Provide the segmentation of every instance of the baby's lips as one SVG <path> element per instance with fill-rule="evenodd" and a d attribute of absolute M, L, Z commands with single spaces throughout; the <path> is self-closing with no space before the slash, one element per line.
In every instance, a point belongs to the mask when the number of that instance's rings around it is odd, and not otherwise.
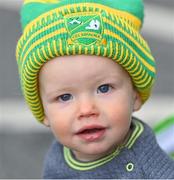
<path fill-rule="evenodd" d="M 103 130 L 107 128 L 101 125 L 92 124 L 94 125 L 90 125 L 84 126 L 78 130 L 76 134 L 78 135 L 79 134 L 86 133 L 84 132 L 89 132 L 95 130 Z"/>

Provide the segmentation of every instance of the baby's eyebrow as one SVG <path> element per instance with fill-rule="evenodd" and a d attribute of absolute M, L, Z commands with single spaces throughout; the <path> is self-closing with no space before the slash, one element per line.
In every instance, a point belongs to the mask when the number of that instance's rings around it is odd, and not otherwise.
<path fill-rule="evenodd" d="M 98 80 L 98 81 L 102 81 L 107 80 L 105 81 L 109 80 L 120 81 L 123 79 L 120 75 L 114 75 L 112 74 L 104 77 L 100 77 Z"/>
<path fill-rule="evenodd" d="M 56 89 L 51 91 L 50 89 L 48 92 L 45 92 L 46 96 L 51 96 L 55 95 L 59 93 L 63 93 L 67 91 L 70 91 L 71 88 L 69 87 L 65 87 L 61 88 L 56 88 Z"/>

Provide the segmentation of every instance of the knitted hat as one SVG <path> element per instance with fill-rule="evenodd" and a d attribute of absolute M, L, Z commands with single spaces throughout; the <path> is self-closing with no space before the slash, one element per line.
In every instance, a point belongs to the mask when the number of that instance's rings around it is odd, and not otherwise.
<path fill-rule="evenodd" d="M 151 90 L 155 77 L 155 62 L 150 50 L 146 42 L 139 33 L 142 25 L 144 14 L 144 9 L 142 0 L 25 0 L 21 12 L 21 18 L 23 33 L 17 45 L 16 55 L 21 82 L 21 86 L 26 100 L 35 117 L 42 122 L 44 118 L 44 112 L 41 100 L 39 95 L 38 82 L 38 73 L 43 64 L 55 57 L 69 55 L 81 55 L 79 54 L 102 56 L 110 58 L 122 66 L 130 75 L 134 84 L 141 96 L 142 102 L 146 101 L 150 95 Z"/>

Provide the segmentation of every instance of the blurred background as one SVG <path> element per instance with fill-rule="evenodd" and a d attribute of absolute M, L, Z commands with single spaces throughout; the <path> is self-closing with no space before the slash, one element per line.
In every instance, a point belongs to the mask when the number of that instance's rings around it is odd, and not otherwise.
<path fill-rule="evenodd" d="M 16 44 L 21 34 L 19 11 L 23 0 L 0 0 L 0 179 L 20 179 L 41 178 L 42 168 L 44 156 L 48 149 L 52 141 L 53 137 L 49 130 L 37 122 L 31 114 L 26 105 L 22 96 L 19 84 L 18 74 L 15 56 L 15 50 Z M 174 113 L 174 19 L 174 0 L 144 0 L 145 4 L 145 21 L 142 33 L 145 38 L 149 43 L 152 51 L 156 59 L 157 65 L 157 79 L 151 100 L 148 101 L 138 113 L 136 113 L 136 116 L 144 120 L 152 127 L 153 127 L 162 119 Z"/>

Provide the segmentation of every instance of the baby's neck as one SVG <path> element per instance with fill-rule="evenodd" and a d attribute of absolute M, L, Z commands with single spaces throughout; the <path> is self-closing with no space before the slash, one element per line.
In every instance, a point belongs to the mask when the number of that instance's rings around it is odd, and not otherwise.
<path fill-rule="evenodd" d="M 106 152 L 99 154 L 86 154 L 82 156 L 81 153 L 76 152 L 78 151 L 72 151 L 73 154 L 76 159 L 82 162 L 90 162 L 98 160 L 101 158 L 105 157 L 110 154 L 116 151 L 117 149 L 118 148 L 125 145 L 128 140 L 132 132 L 132 129 L 131 126 L 123 141 L 122 142 L 122 143 L 115 145 L 114 145 Z"/>

